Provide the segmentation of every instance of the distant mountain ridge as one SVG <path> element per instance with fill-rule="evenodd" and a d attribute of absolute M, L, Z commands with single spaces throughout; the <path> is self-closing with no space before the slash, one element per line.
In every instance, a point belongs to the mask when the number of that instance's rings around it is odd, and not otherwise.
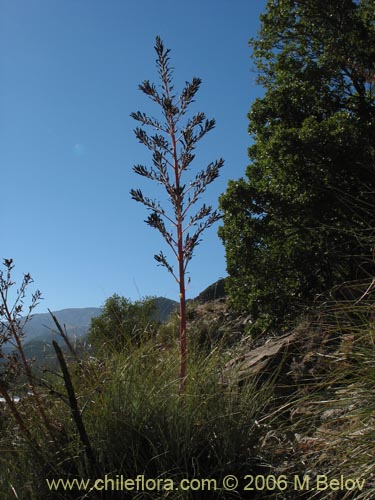
<path fill-rule="evenodd" d="M 226 285 L 226 278 L 221 278 L 210 285 L 206 288 L 196 297 L 192 300 L 201 304 L 215 300 L 220 299 L 224 299 L 226 296 L 225 283 Z"/>
<path fill-rule="evenodd" d="M 65 327 L 68 335 L 72 340 L 83 338 L 86 334 L 91 323 L 91 319 L 101 314 L 101 308 L 90 307 L 86 308 L 70 308 L 52 312 L 56 317 L 63 328 Z M 51 343 L 53 339 L 58 340 L 61 338 L 56 334 L 57 328 L 50 313 L 35 313 L 25 325 L 23 329 L 24 333 L 24 345 L 26 350 L 28 350 L 28 346 L 35 345 L 41 346 L 47 343 Z M 8 352 L 12 350 L 11 345 L 6 345 L 3 351 Z"/>
<path fill-rule="evenodd" d="M 31 357 L 35 354 L 38 358 L 45 349 L 47 345 L 52 343 L 52 339 L 62 343 L 61 337 L 56 334 L 57 330 L 56 326 L 50 313 L 35 313 L 24 328 L 24 344 L 25 350 Z M 69 308 L 52 312 L 62 327 L 66 329 L 68 335 L 72 342 L 76 340 L 84 340 L 93 319 L 101 314 L 103 308 L 97 307 L 88 307 L 86 308 Z M 156 312 L 153 319 L 162 322 L 167 321 L 173 311 L 178 310 L 179 305 L 176 301 L 163 297 L 155 297 L 156 305 Z M 221 298 L 225 296 L 224 284 L 225 280 L 221 278 L 201 292 L 199 295 L 192 300 L 200 303 Z M 12 350 L 12 346 L 5 346 L 4 351 L 8 352 Z"/>
<path fill-rule="evenodd" d="M 69 308 L 53 312 L 60 324 L 66 328 L 68 335 L 76 338 L 80 338 L 86 334 L 91 323 L 91 319 L 100 315 L 101 313 L 101 308 L 92 308 Z M 25 342 L 39 340 L 51 341 L 54 337 L 51 331 L 56 331 L 56 326 L 50 313 L 39 313 L 32 316 L 30 321 L 26 324 L 24 329 L 25 337 Z"/>
<path fill-rule="evenodd" d="M 52 340 L 62 341 L 60 336 L 56 334 L 57 328 L 50 313 L 38 313 L 33 315 L 24 327 L 24 344 L 26 351 L 34 351 L 37 346 L 37 352 L 46 344 L 51 344 Z M 91 319 L 98 316 L 102 313 L 102 308 L 94 307 L 88 307 L 86 308 L 69 308 L 57 311 L 52 311 L 62 327 L 66 329 L 67 334 L 72 341 L 84 339 L 91 324 Z M 178 303 L 170 299 L 162 297 L 155 298 L 156 306 L 155 320 L 165 322 L 173 311 L 177 309 Z M 7 345 L 4 350 L 8 352 L 12 350 L 12 346 Z"/>

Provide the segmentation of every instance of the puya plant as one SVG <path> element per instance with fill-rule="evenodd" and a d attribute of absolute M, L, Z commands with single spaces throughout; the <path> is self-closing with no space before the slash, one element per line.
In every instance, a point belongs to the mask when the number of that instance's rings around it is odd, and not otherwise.
<path fill-rule="evenodd" d="M 129 192 L 134 200 L 143 204 L 151 212 L 145 222 L 160 232 L 177 261 L 177 270 L 170 262 L 162 251 L 154 256 L 155 260 L 171 274 L 178 284 L 180 305 L 179 318 L 179 335 L 180 367 L 179 371 L 180 391 L 183 392 L 186 376 L 187 353 L 186 328 L 186 274 L 188 264 L 192 258 L 194 249 L 199 244 L 202 232 L 221 218 L 220 212 L 203 203 L 195 213 L 191 214 L 191 210 L 209 185 L 218 177 L 220 168 L 225 164 L 222 158 L 210 163 L 205 169 L 198 172 L 188 183 L 184 175 L 190 167 L 195 157 L 196 144 L 215 126 L 215 119 L 207 119 L 203 112 L 199 112 L 186 119 L 186 114 L 201 84 L 200 78 L 193 78 L 191 82 L 187 82 L 179 95 L 175 93 L 173 82 L 173 72 L 170 66 L 169 49 L 165 49 L 161 37 L 156 37 L 155 51 L 157 55 L 156 66 L 161 85 L 159 90 L 156 85 L 146 79 L 138 88 L 160 108 L 162 120 L 147 115 L 140 111 L 131 113 L 131 117 L 142 124 L 134 130 L 137 139 L 152 152 L 152 166 L 134 165 L 134 172 L 160 184 L 164 187 L 169 201 L 167 209 L 158 201 L 145 196 L 140 189 L 133 189 Z M 154 133 L 149 135 L 143 127 L 150 127 Z"/>

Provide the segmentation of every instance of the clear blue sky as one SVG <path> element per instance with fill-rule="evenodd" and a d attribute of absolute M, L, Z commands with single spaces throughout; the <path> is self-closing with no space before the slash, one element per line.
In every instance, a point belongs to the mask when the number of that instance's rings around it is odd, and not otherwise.
<path fill-rule="evenodd" d="M 1 195 L 0 218 L 1 236 L 0 258 L 14 258 L 18 278 L 29 271 L 44 298 L 36 312 L 73 307 L 99 306 L 114 292 L 134 300 L 151 294 L 177 299 L 177 285 L 165 269 L 157 266 L 152 255 L 167 248 L 159 234 L 143 222 L 147 214 L 143 206 L 130 199 L 129 190 L 140 186 L 149 197 L 158 197 L 159 187 L 133 173 L 132 166 L 137 163 L 150 164 L 150 154 L 137 140 L 132 132 L 136 124 L 128 115 L 133 111 L 141 110 L 157 115 L 158 111 L 138 89 L 138 84 L 147 79 L 157 82 L 154 46 L 155 36 L 160 35 L 171 52 L 177 90 L 195 75 L 203 80 L 194 108 L 216 119 L 216 128 L 200 142 L 192 169 L 200 170 L 213 160 L 223 156 L 225 163 L 220 178 L 211 184 L 203 200 L 216 206 L 219 195 L 225 191 L 228 180 L 242 176 L 248 163 L 247 149 L 250 144 L 247 115 L 251 102 L 263 92 L 255 83 L 256 76 L 249 58 L 248 40 L 259 30 L 259 15 L 265 8 L 265 0 L 192 0 L 188 2 L 167 0 L 138 2 L 125 0 L 0 0 L 0 143 Z M 217 225 L 205 233 L 189 268 L 191 280 L 187 297 L 193 297 L 218 278 L 226 275 L 224 249 L 217 235 Z"/>

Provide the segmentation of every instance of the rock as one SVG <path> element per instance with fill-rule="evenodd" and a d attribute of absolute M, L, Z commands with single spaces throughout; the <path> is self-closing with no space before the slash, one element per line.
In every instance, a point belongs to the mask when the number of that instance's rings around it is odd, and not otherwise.
<path fill-rule="evenodd" d="M 249 350 L 245 353 L 233 359 L 225 365 L 224 373 L 227 374 L 230 380 L 232 374 L 235 373 L 237 380 L 241 381 L 248 377 L 264 372 L 268 364 L 273 361 L 286 351 L 286 350 L 295 340 L 295 333 L 290 333 L 274 339 L 270 339 L 262 346 Z"/>

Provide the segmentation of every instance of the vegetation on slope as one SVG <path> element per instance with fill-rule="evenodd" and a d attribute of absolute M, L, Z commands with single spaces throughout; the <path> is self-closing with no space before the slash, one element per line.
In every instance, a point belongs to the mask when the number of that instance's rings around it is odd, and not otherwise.
<path fill-rule="evenodd" d="M 267 498 L 370 499 L 375 493 L 372 458 L 374 424 L 372 415 L 375 402 L 373 394 L 374 368 L 373 352 L 374 338 L 371 288 L 360 300 L 333 301 L 321 306 L 290 334 L 289 342 L 276 352 L 273 347 L 280 339 L 276 331 L 266 339 L 253 338 L 246 333 L 248 317 L 241 317 L 228 310 L 224 299 L 189 304 L 188 321 L 192 350 L 189 357 L 189 375 L 184 395 L 180 394 L 176 368 L 179 362 L 176 320 L 172 315 L 169 323 L 160 326 L 152 338 L 145 336 L 130 349 L 99 351 L 70 360 L 67 366 L 68 378 L 50 372 L 34 379 L 48 425 L 43 420 L 33 394 L 26 394 L 16 405 L 2 407 L 0 450 L 0 496 L 5 499 L 64 499 L 171 498 L 167 479 L 177 484 L 183 479 L 215 479 L 218 490 L 173 491 L 173 499 L 219 498 Z M 159 492 L 151 491 L 88 491 L 85 484 L 68 491 L 60 484 L 57 490 L 49 490 L 48 481 L 98 478 L 133 478 L 142 474 L 147 478 L 164 481 L 167 489 Z M 319 473 L 333 480 L 343 474 L 354 480 L 365 481 L 366 489 L 349 491 L 296 491 L 290 479 L 309 477 L 312 484 Z M 281 478 L 276 489 L 272 485 L 261 491 L 244 491 L 246 474 Z M 220 488 L 224 477 L 231 474 L 242 478 L 235 491 L 226 491 Z M 78 416 L 74 412 L 74 400 L 78 408 L 87 442 L 83 441 Z M 243 362 L 252 358 L 259 359 L 250 366 Z"/>
<path fill-rule="evenodd" d="M 5 500 L 74 499 L 224 499 L 237 498 L 369 500 L 375 497 L 374 444 L 374 264 L 371 253 L 374 240 L 374 2 L 301 0 L 269 1 L 263 18 L 261 37 L 253 43 L 254 54 L 267 94 L 252 105 L 250 130 L 257 141 L 250 149 L 252 164 L 247 171 L 248 181 L 232 182 L 222 200 L 225 222 L 220 234 L 227 247 L 230 304 L 245 313 L 241 315 L 229 307 L 220 281 L 186 306 L 189 355 L 182 358 L 188 365 L 182 388 L 176 369 L 179 363 L 178 326 L 183 315 L 173 314 L 165 324 L 156 321 L 152 301 L 131 302 L 116 296 L 109 298 L 102 315 L 94 320 L 90 332 L 95 351 L 77 351 L 60 325 L 56 325 L 67 348 L 65 355 L 56 342 L 52 343 L 57 368 L 37 372 L 25 349 L 22 313 L 30 275 L 24 277 L 13 304 L 9 304 L 8 291 L 13 290 L 12 261 L 5 259 L 5 271 L 0 273 L 0 393 L 6 404 L 0 406 L 0 497 Z M 139 485 L 124 491 L 122 478 L 132 480 L 141 475 L 150 480 L 150 489 Z M 160 219 L 152 213 L 148 223 L 164 232 Z M 34 293 L 26 322 L 41 296 Z M 198 191 L 209 182 L 197 176 Z M 10 342 L 16 349 L 15 356 L 4 349 Z M 151 96 L 157 97 L 155 88 L 144 82 Z M 191 489 L 181 489 L 182 480 L 190 481 Z M 205 208 L 191 224 L 209 214 Z M 146 200 L 139 191 L 133 193 L 139 201 Z M 196 91 L 188 85 L 186 99 Z M 194 125 L 187 125 L 188 140 Z M 142 175 L 148 173 L 139 166 L 135 169 Z M 193 243 L 184 258 L 190 259 Z M 179 205 L 181 193 L 173 192 Z M 320 476 L 324 487 L 316 488 Z M 165 110 L 173 114 L 168 101 Z"/>
<path fill-rule="evenodd" d="M 232 306 L 252 314 L 261 329 L 268 325 L 278 325 L 279 329 L 309 307 L 317 296 L 346 281 L 365 279 L 375 274 L 372 250 L 374 241 L 375 169 L 375 9 L 374 2 L 346 0 L 288 0 L 275 2 L 270 0 L 262 17 L 259 36 L 251 42 L 254 64 L 258 71 L 258 80 L 265 90 L 264 96 L 255 100 L 249 114 L 249 131 L 254 141 L 249 150 L 250 163 L 245 178 L 230 181 L 226 192 L 221 198 L 221 207 L 224 213 L 220 234 L 226 249 L 229 295 Z"/>

